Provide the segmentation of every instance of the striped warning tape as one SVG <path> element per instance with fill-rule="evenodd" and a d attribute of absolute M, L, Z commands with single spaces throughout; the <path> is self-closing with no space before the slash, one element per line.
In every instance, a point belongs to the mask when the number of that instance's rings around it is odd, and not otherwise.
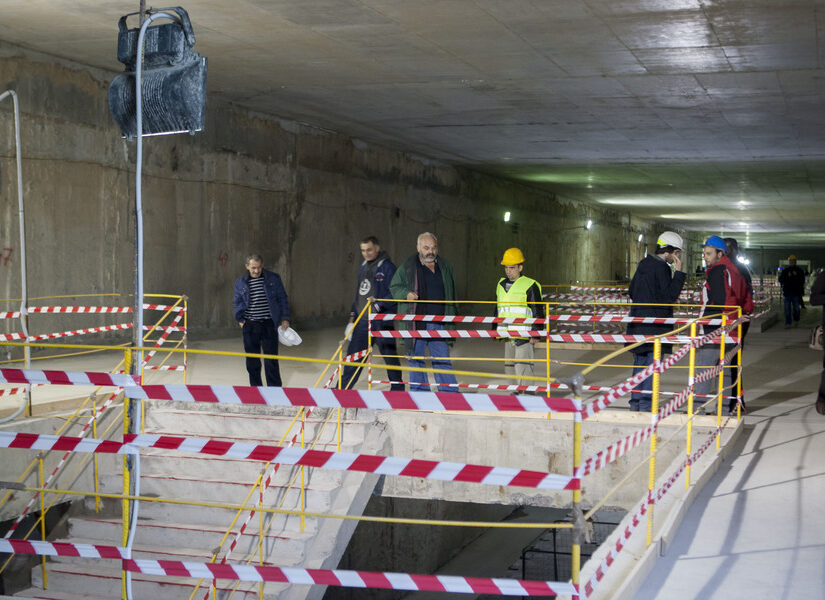
<path fill-rule="evenodd" d="M 45 313 L 49 314 L 72 313 L 131 313 L 134 307 L 116 306 L 32 306 L 25 309 L 29 313 Z M 151 310 L 179 312 L 186 310 L 181 306 L 154 304 L 143 304 L 144 310 Z"/>
<path fill-rule="evenodd" d="M 412 321 L 458 323 L 497 323 L 520 324 L 544 324 L 548 321 L 594 322 L 605 323 L 677 324 L 685 324 L 691 322 L 691 319 L 678 318 L 642 317 L 633 317 L 611 314 L 595 315 L 554 314 L 545 318 L 491 317 L 443 315 L 411 315 L 392 313 L 376 313 L 369 316 L 371 321 Z M 714 325 L 721 325 L 721 319 L 704 319 L 696 322 L 701 324 Z"/>
<path fill-rule="evenodd" d="M 86 385 L 122 387 L 136 385 L 139 381 L 139 376 L 135 375 L 100 372 L 76 372 L 45 370 L 31 370 L 0 368 L 0 383 L 36 384 L 73 385 Z"/>
<path fill-rule="evenodd" d="M 13 319 L 18 318 L 20 317 L 22 313 L 20 312 L 0 312 L 0 319 Z"/>
<path fill-rule="evenodd" d="M 162 560 L 129 559 L 129 549 L 118 546 L 18 540 L 0 540 L 0 552 L 55 556 L 65 556 L 98 559 L 102 558 L 122 560 L 122 568 L 126 571 L 151 575 L 194 578 L 223 579 L 258 582 L 274 582 L 311 585 L 330 585 L 342 587 L 391 589 L 414 591 L 436 591 L 456 593 L 510 595 L 517 596 L 576 595 L 576 588 L 570 583 L 564 582 L 494 578 L 465 577 L 450 575 L 425 575 L 408 573 L 313 569 L 253 565 L 206 563 Z"/>
<path fill-rule="evenodd" d="M 434 330 L 381 330 L 372 332 L 372 338 L 411 338 L 434 339 L 477 338 L 535 337 L 553 342 L 588 343 L 633 343 L 649 340 L 649 336 L 639 335 L 603 334 L 570 333 L 556 334 L 549 334 L 545 331 L 539 330 L 522 331 L 518 330 L 447 330 L 438 329 Z M 660 338 L 663 343 L 676 344 L 687 344 L 693 339 L 688 336 L 676 335 L 678 336 L 667 336 Z M 725 338 L 730 343 L 734 343 L 732 335 Z"/>
<path fill-rule="evenodd" d="M 69 450 L 79 452 L 122 454 L 137 454 L 140 448 L 158 448 L 193 453 L 311 467 L 341 471 L 354 471 L 388 475 L 414 477 L 444 481 L 470 482 L 489 485 L 529 487 L 539 489 L 570 490 L 579 489 L 581 480 L 574 477 L 553 473 L 511 468 L 471 464 L 293 448 L 242 442 L 228 442 L 204 438 L 141 434 L 124 434 L 124 442 L 64 436 L 0 431 L 0 447 L 20 449 L 47 450 Z"/>
<path fill-rule="evenodd" d="M 576 587 L 570 583 L 562 582 L 470 577 L 446 575 L 424 575 L 404 573 L 310 569 L 248 565 L 183 562 L 179 561 L 123 560 L 124 570 L 152 575 L 235 580 L 258 582 L 277 582 L 308 585 L 327 585 L 358 588 L 372 588 L 415 591 L 434 591 L 456 593 L 525 596 L 577 595 Z"/>

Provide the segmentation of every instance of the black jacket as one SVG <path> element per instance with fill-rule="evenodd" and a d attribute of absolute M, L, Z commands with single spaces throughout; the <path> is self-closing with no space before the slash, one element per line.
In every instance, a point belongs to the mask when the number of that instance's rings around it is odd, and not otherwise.
<path fill-rule="evenodd" d="M 815 280 L 811 287 L 810 300 L 810 305 L 825 305 L 825 271 L 821 271 Z M 825 326 L 825 310 L 824 308 L 822 318 L 823 326 Z"/>
<path fill-rule="evenodd" d="M 670 267 L 665 260 L 655 255 L 648 255 L 639 263 L 629 288 L 629 294 L 632 301 L 638 303 L 673 304 L 677 302 L 686 278 L 686 274 L 680 271 L 672 272 Z M 669 306 L 634 306 L 630 310 L 629 315 L 633 317 L 652 317 L 669 318 L 673 316 L 673 308 Z M 632 335 L 657 335 L 668 332 L 674 329 L 675 325 L 667 325 L 636 323 L 630 323 L 627 328 L 627 334 Z M 644 344 L 632 351 L 636 353 L 649 352 L 653 350 L 653 344 Z M 670 351 L 670 345 L 665 345 L 663 351 Z"/>

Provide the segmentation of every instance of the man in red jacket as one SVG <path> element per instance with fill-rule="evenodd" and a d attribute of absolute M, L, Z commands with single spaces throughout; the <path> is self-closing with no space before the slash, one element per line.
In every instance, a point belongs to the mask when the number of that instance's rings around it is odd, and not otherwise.
<path fill-rule="evenodd" d="M 753 310 L 753 299 L 746 282 L 739 271 L 731 262 L 727 255 L 727 247 L 722 237 L 710 236 L 703 245 L 703 257 L 707 266 L 706 279 L 702 289 L 702 317 L 719 319 L 723 313 L 728 314 L 728 322 L 736 318 L 735 307 L 741 307 L 744 315 L 749 315 Z M 711 368 L 719 362 L 720 348 L 718 344 L 707 344 L 699 349 L 698 362 L 702 369 Z M 706 396 L 717 389 L 718 381 L 714 379 L 697 383 L 694 392 L 700 396 L 699 401 L 705 403 L 710 399 Z M 727 367 L 724 371 L 724 395 L 735 396 L 736 391 L 732 384 L 731 369 Z M 705 325 L 702 330 L 707 334 L 717 329 L 720 325 Z M 737 400 L 733 397 L 728 406 L 729 413 L 735 411 Z M 727 345 L 727 350 L 733 348 Z M 715 382 L 714 388 L 710 386 Z"/>

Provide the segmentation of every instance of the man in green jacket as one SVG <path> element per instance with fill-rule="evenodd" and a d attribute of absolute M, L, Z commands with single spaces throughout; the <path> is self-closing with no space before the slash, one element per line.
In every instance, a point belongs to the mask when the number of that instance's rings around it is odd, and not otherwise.
<path fill-rule="evenodd" d="M 447 261 L 438 255 L 438 243 L 435 235 L 425 231 L 419 235 L 417 241 L 417 254 L 410 256 L 396 272 L 390 284 L 390 289 L 394 299 L 410 301 L 410 305 L 399 303 L 399 312 L 420 315 L 455 315 L 455 282 L 452 267 Z M 449 349 L 446 339 L 432 338 L 413 338 L 412 343 L 407 344 L 410 367 L 424 368 L 425 350 L 429 349 L 433 369 L 451 369 L 451 362 L 446 360 L 449 356 Z M 440 391 L 458 391 L 456 378 L 453 374 L 435 373 L 434 376 Z M 410 372 L 410 391 L 429 391 L 429 382 L 425 372 Z M 410 329 L 428 331 L 445 329 L 443 323 L 426 321 L 414 321 Z"/>

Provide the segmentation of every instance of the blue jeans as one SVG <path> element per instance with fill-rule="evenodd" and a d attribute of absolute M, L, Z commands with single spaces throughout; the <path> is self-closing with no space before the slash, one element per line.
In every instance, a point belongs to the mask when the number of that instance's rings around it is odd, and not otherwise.
<path fill-rule="evenodd" d="M 367 319 L 361 319 L 352 332 L 351 339 L 347 351 L 347 356 L 366 349 L 369 342 Z M 341 381 L 344 389 L 352 389 L 359 378 L 362 368 L 353 366 L 344 367 Z M 397 349 L 395 338 L 373 338 L 373 343 L 378 344 L 379 352 L 383 355 L 397 355 Z M 404 391 L 403 377 L 401 371 L 387 368 L 388 379 L 392 382 L 390 390 L 395 391 Z M 389 366 L 400 366 L 399 358 L 388 357 L 383 360 Z"/>
<path fill-rule="evenodd" d="M 653 381 L 652 375 L 634 387 L 635 391 L 631 394 L 631 398 L 629 402 L 631 410 L 636 411 L 650 412 L 652 407 L 652 385 Z M 652 351 L 646 352 L 634 353 L 634 360 L 633 375 L 634 375 L 644 370 L 653 363 L 654 353 Z"/>
<path fill-rule="evenodd" d="M 428 347 L 431 356 L 432 368 L 437 369 L 451 369 L 451 361 L 442 359 L 449 357 L 449 348 L 447 342 L 440 339 L 414 338 L 411 356 L 424 357 Z M 410 372 L 410 391 L 430 391 L 427 374 L 422 372 Z M 444 384 L 457 384 L 455 376 L 448 374 L 435 373 L 434 378 L 439 387 L 439 391 L 451 392 L 458 392 L 457 386 Z M 425 361 L 421 358 L 409 358 L 409 367 L 425 368 Z M 426 323 L 426 330 L 439 330 L 445 328 L 439 323 Z"/>
<path fill-rule="evenodd" d="M 791 319 L 793 315 L 793 321 L 798 322 L 800 319 L 800 303 L 801 299 L 800 296 L 790 296 L 786 295 L 784 299 L 785 325 L 792 325 Z"/>

